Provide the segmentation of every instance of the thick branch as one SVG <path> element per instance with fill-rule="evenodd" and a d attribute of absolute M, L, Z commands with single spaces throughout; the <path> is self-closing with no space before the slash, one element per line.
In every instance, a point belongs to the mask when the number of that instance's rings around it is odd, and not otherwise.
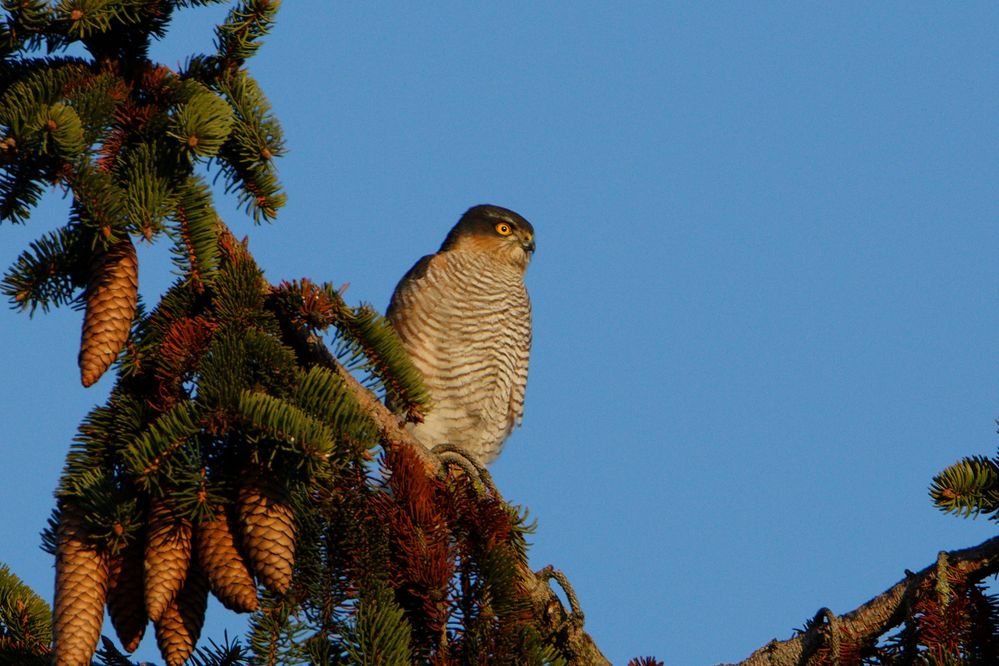
<path fill-rule="evenodd" d="M 603 655 L 590 635 L 583 630 L 582 613 L 577 607 L 567 611 L 547 581 L 553 576 L 549 568 L 535 574 L 524 564 L 519 572 L 521 586 L 530 591 L 539 630 L 556 644 L 567 658 L 571 666 L 610 666 L 609 660 Z M 409 447 L 424 464 L 428 474 L 440 476 L 446 473 L 441 461 L 407 431 L 401 418 L 393 413 L 338 362 L 319 337 L 300 330 L 286 330 L 289 341 L 303 360 L 307 363 L 320 365 L 336 372 L 352 390 L 356 399 L 380 427 L 383 440 L 388 447 Z M 571 601 L 575 599 L 575 595 L 564 576 L 560 574 L 558 579 Z"/>
<path fill-rule="evenodd" d="M 736 666 L 797 666 L 808 663 L 809 657 L 822 646 L 845 641 L 870 643 L 903 621 L 906 616 L 906 609 L 911 608 L 925 588 L 920 587 L 926 582 L 936 578 L 943 564 L 950 572 L 959 574 L 970 584 L 979 582 L 987 576 L 999 572 L 999 537 L 994 537 L 974 547 L 941 553 L 937 561 L 917 573 L 907 573 L 905 578 L 881 594 L 854 610 L 841 616 L 836 616 L 825 609 L 819 612 L 828 620 L 824 624 L 818 623 L 807 631 L 785 641 L 773 640 Z"/>

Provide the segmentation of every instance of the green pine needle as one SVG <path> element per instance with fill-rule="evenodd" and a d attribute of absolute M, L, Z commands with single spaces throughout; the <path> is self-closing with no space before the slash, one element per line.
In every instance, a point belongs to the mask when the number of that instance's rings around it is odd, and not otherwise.
<path fill-rule="evenodd" d="M 345 632 L 344 641 L 351 663 L 360 666 L 381 666 L 387 664 L 411 664 L 413 659 L 411 648 L 411 628 L 403 610 L 395 600 L 393 590 L 383 583 L 374 583 L 362 593 L 357 604 L 355 625 Z"/>
<path fill-rule="evenodd" d="M 174 210 L 177 202 L 177 195 L 171 183 L 171 177 L 167 171 L 164 158 L 154 143 L 144 142 L 137 145 L 123 155 L 120 161 L 121 166 L 117 175 L 125 190 L 125 204 L 131 228 L 136 232 L 141 232 L 153 235 L 162 229 L 163 220 Z"/>
<path fill-rule="evenodd" d="M 251 261 L 241 261 L 230 265 L 220 272 L 213 287 L 213 297 L 212 304 L 215 310 L 215 317 L 220 321 L 237 323 L 266 325 L 271 317 L 263 312 L 266 285 L 261 270 Z"/>
<path fill-rule="evenodd" d="M 49 233 L 30 244 L 29 249 L 22 253 L 7 272 L 0 283 L 0 289 L 9 299 L 12 306 L 22 311 L 26 310 L 32 315 L 39 306 L 46 313 L 50 307 L 75 303 L 85 282 L 86 263 L 83 259 L 87 247 L 79 226 L 69 225 Z"/>
<path fill-rule="evenodd" d="M 376 387 L 384 390 L 387 401 L 396 412 L 408 414 L 423 413 L 429 409 L 430 399 L 421 375 L 414 365 L 390 322 L 367 304 L 356 308 L 342 308 L 335 323 L 339 336 L 338 356 L 345 357 L 351 370 L 360 370 L 371 374 L 376 383 Z"/>
<path fill-rule="evenodd" d="M 995 514 L 999 509 L 999 464 L 994 460 L 981 456 L 973 456 L 965 459 L 949 467 L 934 477 L 930 490 L 930 494 L 936 506 L 942 511 L 956 514 L 963 517 L 975 517 L 982 514 Z"/>
<path fill-rule="evenodd" d="M 253 56 L 261 46 L 260 38 L 268 34 L 280 5 L 279 0 L 243 0 L 231 9 L 224 23 L 216 28 L 216 46 L 219 58 L 225 61 L 241 62 Z"/>
<path fill-rule="evenodd" d="M 238 406 L 239 412 L 249 425 L 271 437 L 286 444 L 289 448 L 306 457 L 318 461 L 326 460 L 334 449 L 335 435 L 332 429 L 288 402 L 279 398 L 259 392 L 244 390 L 240 393 Z"/>
<path fill-rule="evenodd" d="M 6 564 L 0 563 L 0 663 L 25 666 L 44 666 L 49 663 L 48 648 L 51 637 L 51 610 L 45 601 L 13 574 Z"/>
<path fill-rule="evenodd" d="M 277 338 L 255 328 L 241 325 L 239 320 L 230 320 L 228 324 L 216 332 L 206 354 L 202 357 L 197 389 L 197 401 L 206 412 L 216 412 L 224 414 L 233 414 L 241 412 L 242 391 L 249 390 L 280 396 L 287 395 L 297 382 L 299 375 L 293 352 L 281 344 Z"/>
<path fill-rule="evenodd" d="M 162 414 L 122 450 L 122 458 L 130 475 L 140 489 L 147 492 L 160 490 L 162 484 L 190 468 L 181 449 L 192 443 L 193 436 L 201 430 L 198 415 L 194 406 L 190 401 L 178 403 Z"/>
<path fill-rule="evenodd" d="M 8 220 L 17 223 L 25 222 L 30 216 L 31 210 L 37 203 L 44 191 L 41 185 L 41 179 L 37 169 L 32 165 L 26 162 L 17 162 L 6 169 L 0 169 L 0 221 Z"/>
<path fill-rule="evenodd" d="M 228 138 L 233 126 L 232 110 L 227 102 L 197 81 L 188 80 L 183 83 L 181 94 L 185 101 L 174 110 L 170 127 L 167 134 L 177 140 L 183 149 L 201 157 L 210 157 L 215 155 Z"/>
<path fill-rule="evenodd" d="M 305 639 L 310 629 L 308 621 L 301 609 L 286 601 L 275 599 L 271 594 L 265 594 L 259 611 L 253 615 L 250 622 L 249 643 L 253 656 L 251 663 L 263 666 L 279 666 L 285 664 L 294 664 L 309 663 L 304 645 Z"/>
<path fill-rule="evenodd" d="M 328 369 L 318 366 L 312 366 L 306 373 L 291 399 L 294 403 L 332 428 L 334 432 L 350 434 L 352 440 L 364 442 L 374 442 L 377 429 L 366 410 L 362 408 L 341 377 Z"/>
<path fill-rule="evenodd" d="M 82 223 L 105 237 L 112 235 L 120 237 L 126 235 L 127 211 L 127 196 L 125 190 L 119 186 L 111 173 L 101 169 L 91 161 L 84 159 L 78 161 L 66 178 L 75 193 L 73 206 Z"/>
<path fill-rule="evenodd" d="M 76 58 L 41 58 L 23 61 L 15 68 L 0 69 L 0 127 L 6 127 L 6 135 L 21 140 L 29 125 L 37 120 L 38 112 L 46 106 L 65 101 L 67 85 L 72 81 L 86 78 L 90 74 L 86 61 Z M 23 150 L 30 147 L 30 141 L 18 141 Z"/>
<path fill-rule="evenodd" d="M 183 276 L 202 284 L 211 282 L 219 266 L 218 241 L 217 234 L 218 216 L 213 205 L 209 187 L 202 179 L 191 177 L 180 191 L 173 216 L 176 226 L 170 235 L 174 237 L 173 260 Z"/>
<path fill-rule="evenodd" d="M 40 34 L 48 30 L 52 18 L 52 8 L 47 0 L 22 0 L 15 2 L 11 0 L 6 0 L 3 4 L 3 8 L 9 13 L 8 20 L 11 31 L 20 36 L 12 47 L 21 47 L 30 52 L 40 47 Z"/>
<path fill-rule="evenodd" d="M 39 107 L 31 124 L 31 134 L 37 133 L 40 152 L 56 155 L 64 159 L 71 160 L 79 155 L 85 148 L 84 134 L 81 120 L 72 107 L 60 102 Z"/>
<path fill-rule="evenodd" d="M 94 73 L 89 71 L 74 79 L 73 85 L 66 88 L 63 92 L 64 97 L 76 112 L 83 122 L 84 142 L 88 147 L 105 140 L 108 129 L 113 123 L 116 111 L 124 100 L 127 85 L 119 75 L 109 72 Z"/>
<path fill-rule="evenodd" d="M 117 4 L 106 0 L 78 0 L 74 2 L 61 2 L 56 9 L 56 19 L 65 26 L 66 33 L 70 38 L 79 39 L 84 39 L 94 34 L 108 31 L 116 17 Z"/>
<path fill-rule="evenodd" d="M 220 165 L 227 181 L 227 191 L 238 191 L 240 204 L 251 214 L 255 222 L 275 219 L 278 208 L 284 205 L 286 198 L 277 179 L 273 159 L 284 154 L 285 149 L 281 128 L 273 114 L 268 100 L 256 82 L 245 71 L 239 70 L 221 79 L 218 84 L 221 92 L 229 101 L 235 114 L 235 121 L 229 141 L 220 151 Z"/>

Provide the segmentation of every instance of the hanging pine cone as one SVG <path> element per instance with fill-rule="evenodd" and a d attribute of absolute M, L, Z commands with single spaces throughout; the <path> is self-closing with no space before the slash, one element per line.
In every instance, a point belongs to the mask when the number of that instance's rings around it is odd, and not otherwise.
<path fill-rule="evenodd" d="M 82 514 L 74 507 L 63 507 L 56 532 L 57 540 L 53 635 L 53 666 L 89 666 L 98 642 L 103 621 L 103 612 L 108 583 L 108 559 L 88 541 Z"/>
<path fill-rule="evenodd" d="M 149 513 L 144 562 L 145 575 L 144 582 L 144 598 L 146 611 L 149 618 L 155 622 L 161 615 L 163 611 L 182 589 L 191 559 L 192 530 L 190 521 L 175 516 L 172 510 L 161 500 L 153 503 Z"/>
<path fill-rule="evenodd" d="M 293 571 L 295 547 L 295 525 L 287 491 L 283 484 L 268 473 L 264 473 L 256 467 L 251 467 L 242 477 L 239 490 L 238 513 L 243 545 L 249 562 L 257 580 L 273 593 L 284 594 L 290 586 Z"/>
<path fill-rule="evenodd" d="M 215 507 L 215 515 L 212 520 L 199 523 L 195 531 L 195 549 L 200 567 L 206 573 L 211 591 L 227 608 L 236 612 L 252 612 L 258 609 L 257 591 L 245 560 L 234 540 L 233 522 L 225 506 Z"/>
<path fill-rule="evenodd" d="M 193 652 L 203 626 L 208 596 L 208 585 L 206 576 L 196 564 L 191 566 L 183 586 L 176 596 L 163 610 L 158 620 L 154 622 L 156 638 L 162 657 L 168 666 L 181 666 Z"/>
<path fill-rule="evenodd" d="M 138 263 L 135 249 L 130 239 L 126 238 L 114 243 L 105 251 L 97 255 L 91 263 L 90 274 L 85 296 L 86 304 L 79 357 L 82 384 L 88 387 L 96 382 L 111 365 L 127 340 L 137 304 L 138 274 Z"/>
<path fill-rule="evenodd" d="M 142 639 L 148 619 L 144 604 L 144 587 L 143 550 L 140 542 L 136 541 L 121 551 L 111 559 L 107 601 L 108 612 L 120 642 L 125 651 L 130 653 L 135 651 Z"/>

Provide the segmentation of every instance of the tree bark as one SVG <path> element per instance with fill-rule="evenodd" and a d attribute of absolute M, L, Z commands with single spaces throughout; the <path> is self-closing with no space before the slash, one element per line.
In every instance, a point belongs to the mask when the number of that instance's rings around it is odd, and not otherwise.
<path fill-rule="evenodd" d="M 854 642 L 871 642 L 905 620 L 907 609 L 913 605 L 922 593 L 921 585 L 928 580 L 935 580 L 941 571 L 958 572 L 968 584 L 979 582 L 987 576 L 999 572 L 999 537 L 995 537 L 973 547 L 947 552 L 942 550 L 935 562 L 916 573 L 906 572 L 905 578 L 851 612 L 837 616 L 827 609 L 821 609 L 815 618 L 824 617 L 826 621 L 815 625 L 807 631 L 787 640 L 781 641 L 774 640 L 757 650 L 735 666 L 800 666 L 808 663 L 811 656 L 823 645 L 835 646 L 845 639 Z"/>

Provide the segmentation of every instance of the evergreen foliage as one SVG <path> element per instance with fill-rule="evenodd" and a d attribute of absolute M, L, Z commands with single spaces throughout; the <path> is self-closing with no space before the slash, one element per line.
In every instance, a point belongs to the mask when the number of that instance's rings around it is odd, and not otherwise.
<path fill-rule="evenodd" d="M 0 564 L 0 663 L 8 664 L 12 666 L 46 666 L 49 661 L 49 640 L 51 633 L 51 611 L 48 605 L 12 573 L 6 565 Z"/>
<path fill-rule="evenodd" d="M 982 583 L 969 585 L 963 576 L 947 571 L 944 575 L 949 589 L 948 594 L 939 594 L 937 590 L 927 588 L 912 609 L 901 629 L 884 640 L 883 644 L 852 653 L 856 662 L 879 666 L 893 666 L 905 664 L 950 664 L 972 666 L 987 666 L 999 662 L 999 598 L 988 593 Z"/>
<path fill-rule="evenodd" d="M 77 0 L 71 3 L 7 2 L 0 67 L 0 220 L 23 223 L 47 187 L 60 186 L 74 197 L 69 221 L 27 247 L 3 278 L 2 289 L 15 307 L 29 313 L 69 304 L 91 310 L 94 284 L 105 284 L 110 271 L 101 258 L 134 239 L 169 242 L 179 278 L 151 310 L 133 302 L 114 311 L 113 330 L 126 332 L 111 396 L 85 418 L 71 447 L 56 495 L 58 504 L 43 538 L 50 553 L 79 558 L 79 568 L 59 574 L 78 588 L 57 590 L 56 613 L 73 639 L 72 654 L 91 652 L 98 604 L 106 603 L 123 649 L 134 650 L 150 617 L 166 663 L 371 664 L 424 663 L 556 664 L 564 662 L 533 623 L 531 600 L 520 576 L 527 568 L 524 518 L 494 495 L 474 490 L 466 478 L 437 479 L 407 448 L 386 447 L 382 426 L 359 398 L 357 381 L 391 403 L 403 419 L 419 419 L 431 405 L 422 382 L 387 320 L 368 305 L 349 306 L 333 286 L 304 279 L 272 285 L 218 217 L 201 170 L 215 168 L 254 220 L 272 219 L 284 201 L 273 164 L 284 149 L 280 128 L 260 88 L 244 67 L 275 19 L 278 3 L 265 0 L 234 2 L 210 53 L 193 55 L 179 72 L 148 60 L 148 42 L 164 34 L 174 11 L 200 2 Z M 194 651 L 209 587 L 237 610 L 255 610 L 246 649 L 235 643 Z M 301 342 L 329 329 L 336 352 L 324 363 L 304 351 Z M 132 663 L 106 638 L 96 660 L 107 665 Z M 90 578 L 99 582 L 86 596 L 86 623 L 75 620 L 78 593 Z M 82 43 L 91 58 L 59 56 L 72 43 Z M 135 278 L 132 268 L 110 285 Z M 43 44 L 53 55 L 35 56 Z M 380 446 L 382 465 L 373 464 Z"/>
<path fill-rule="evenodd" d="M 85 262 L 80 260 L 87 255 L 84 246 L 84 235 L 79 225 L 67 225 L 32 242 L 28 250 L 19 256 L 3 284 L 4 291 L 19 308 L 33 313 L 38 306 L 47 312 L 50 307 L 72 304 L 82 295 L 78 292 L 86 283 Z"/>
<path fill-rule="evenodd" d="M 200 165 L 216 167 L 256 219 L 273 219 L 284 200 L 272 162 L 285 151 L 280 129 L 261 90 L 243 66 L 273 21 L 279 3 L 265 0 L 235 3 L 225 23 L 218 28 L 215 52 L 193 56 L 186 69 L 175 71 L 147 59 L 149 40 L 163 36 L 174 12 L 191 2 L 103 0 L 71 3 L 7 2 L 0 65 L 0 221 L 25 222 L 47 186 L 61 186 L 74 197 L 73 215 L 69 225 L 38 240 L 15 264 L 3 279 L 3 291 L 19 307 L 31 311 L 72 301 L 85 285 L 88 255 L 129 234 L 152 241 L 165 232 L 173 242 L 179 268 L 192 280 L 208 280 L 216 265 L 213 231 L 217 221 L 207 186 L 196 172 Z M 34 56 L 44 43 L 53 54 L 81 42 L 92 57 Z"/>
<path fill-rule="evenodd" d="M 930 491 L 932 499 L 940 510 L 966 517 L 975 517 L 979 515 L 986 515 L 995 520 L 999 509 L 999 457 L 991 459 L 983 456 L 971 456 L 947 468 L 934 478 Z"/>
<path fill-rule="evenodd" d="M 537 580 L 527 565 L 526 515 L 461 473 L 433 474 L 415 449 L 392 440 L 389 426 L 372 411 L 368 390 L 390 405 L 401 422 L 419 420 L 433 405 L 388 321 L 368 305 L 349 306 L 333 286 L 304 278 L 272 285 L 216 213 L 204 172 L 215 171 L 254 221 L 273 220 L 285 200 L 273 161 L 285 152 L 281 129 L 262 90 L 245 67 L 275 21 L 278 0 L 234 0 L 207 53 L 193 54 L 179 71 L 149 60 L 149 43 L 165 35 L 175 11 L 224 0 L 2 0 L 0 27 L 0 222 L 25 223 L 46 189 L 58 187 L 73 198 L 68 222 L 30 244 L 3 276 L 0 287 L 14 308 L 28 313 L 66 305 L 83 308 L 101 337 L 101 368 L 83 376 L 88 385 L 116 358 L 116 381 L 107 401 L 87 414 L 68 452 L 52 518 L 43 536 L 46 551 L 58 555 L 56 601 L 53 610 L 0 565 L 0 662 L 30 665 L 49 663 L 48 637 L 56 617 L 54 663 L 82 663 L 76 656 L 94 654 L 102 666 L 133 665 L 108 637 L 95 644 L 105 603 L 124 651 L 135 650 L 150 615 L 167 664 L 550 664 L 591 663 L 568 636 L 583 620 L 571 593 L 572 612 L 537 598 Z M 820 614 L 802 630 L 829 634 L 808 663 L 931 664 L 999 664 L 999 599 L 942 556 L 933 575 L 921 582 L 913 604 L 890 621 L 901 630 L 853 636 L 837 633 L 831 613 Z M 999 516 L 999 459 L 975 456 L 949 467 L 932 480 L 931 495 L 939 509 L 965 516 Z M 131 241 L 158 242 L 169 243 L 178 279 L 150 311 L 135 301 L 137 262 Z M 236 611 L 254 611 L 245 648 L 238 640 L 196 649 L 209 588 Z M 314 354 L 317 335 L 330 331 L 334 353 Z M 82 45 L 87 57 L 66 55 L 69 46 Z M 659 664 L 648 656 L 630 663 L 641 666 Z"/>

